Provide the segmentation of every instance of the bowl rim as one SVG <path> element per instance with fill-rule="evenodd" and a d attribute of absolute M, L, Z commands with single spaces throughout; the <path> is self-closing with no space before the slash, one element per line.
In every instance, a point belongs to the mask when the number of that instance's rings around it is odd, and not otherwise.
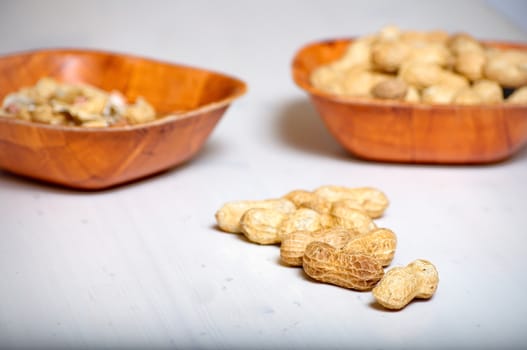
<path fill-rule="evenodd" d="M 295 53 L 291 62 L 291 68 L 293 80 L 297 86 L 311 95 L 318 98 L 322 98 L 337 103 L 355 106 L 374 107 L 382 107 L 399 109 L 414 108 L 424 110 L 448 110 L 460 108 L 470 110 L 477 110 L 483 108 L 493 110 L 506 110 L 527 109 L 527 105 L 523 104 L 510 104 L 502 103 L 485 105 L 485 104 L 470 105 L 456 104 L 432 104 L 420 102 L 411 102 L 396 100 L 388 100 L 376 99 L 369 97 L 345 96 L 332 94 L 313 86 L 296 68 L 302 54 L 308 49 L 319 46 L 341 42 L 346 42 L 350 43 L 357 39 L 357 35 L 348 37 L 340 37 L 325 39 L 321 39 L 309 42 L 300 47 Z M 527 43 L 510 41 L 490 40 L 478 40 L 483 43 L 492 46 L 498 46 L 505 45 L 518 49 L 527 51 Z M 308 73 L 312 73 L 311 69 Z"/>
<path fill-rule="evenodd" d="M 0 60 L 5 58 L 42 53 L 69 54 L 78 55 L 86 54 L 106 55 L 122 57 L 134 60 L 144 60 L 156 64 L 181 67 L 182 68 L 202 71 L 224 77 L 233 81 L 238 85 L 234 93 L 228 97 L 220 100 L 205 104 L 197 108 L 193 109 L 177 114 L 169 114 L 153 121 L 140 124 L 119 126 L 112 127 L 92 128 L 77 126 L 57 125 L 41 123 L 19 119 L 15 117 L 0 117 L 0 124 L 16 124 L 60 131 L 76 132 L 83 133 L 118 132 L 138 130 L 172 123 L 176 121 L 185 120 L 229 105 L 235 100 L 246 94 L 248 89 L 247 83 L 239 78 L 217 71 L 190 65 L 173 62 L 141 55 L 101 49 L 57 47 L 53 48 L 31 49 L 18 51 L 0 55 Z"/>

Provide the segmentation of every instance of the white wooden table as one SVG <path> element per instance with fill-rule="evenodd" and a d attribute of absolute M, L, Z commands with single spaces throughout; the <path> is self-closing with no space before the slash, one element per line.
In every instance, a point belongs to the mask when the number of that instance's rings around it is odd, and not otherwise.
<path fill-rule="evenodd" d="M 431 166 L 370 163 L 349 156 L 330 136 L 307 99 L 290 78 L 290 60 L 297 49 L 308 41 L 370 33 L 391 22 L 407 29 L 443 29 L 475 33 L 479 38 L 527 41 L 527 33 L 487 2 L 471 1 L 261 1 L 176 1 L 34 1 L 2 1 L 0 5 L 0 54 L 44 47 L 85 47 L 132 53 L 217 70 L 243 78 L 249 85 L 249 93 L 228 111 L 199 155 L 189 163 L 149 179 L 103 192 L 79 192 L 39 183 L 0 171 L 0 348 L 281 348 L 315 349 L 326 348 L 521 348 L 527 345 L 526 262 L 527 148 L 505 163 L 485 166 Z M 312 189 L 324 184 L 379 187 L 390 197 L 391 205 L 379 225 L 394 229 L 400 241 L 392 266 L 405 264 L 419 257 L 435 262 L 441 279 L 436 295 L 428 302 L 414 302 L 401 312 L 386 312 L 375 306 L 371 295 L 313 282 L 301 270 L 280 265 L 278 247 L 251 245 L 239 236 L 220 232 L 215 228 L 214 213 L 224 202 L 237 199 L 258 199 L 279 196 L 295 188 Z M 516 1 L 517 14 L 526 6 Z"/>

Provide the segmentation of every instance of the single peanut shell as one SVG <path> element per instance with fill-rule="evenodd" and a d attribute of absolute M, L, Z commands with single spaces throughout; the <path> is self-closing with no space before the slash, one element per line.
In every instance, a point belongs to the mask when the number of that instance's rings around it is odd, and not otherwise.
<path fill-rule="evenodd" d="M 356 201 L 361 205 L 371 218 L 377 218 L 382 216 L 389 203 L 388 199 L 384 193 L 377 189 L 369 187 L 350 188 L 341 186 L 328 185 L 326 186 L 322 186 L 316 189 L 314 193 L 332 202 L 336 202 L 345 199 L 351 199 Z"/>
<path fill-rule="evenodd" d="M 373 95 L 371 93 L 373 86 L 384 80 L 389 79 L 389 76 L 384 74 L 376 73 L 365 70 L 356 72 L 343 74 L 342 87 L 343 94 L 348 96 L 361 97 L 370 97 Z"/>
<path fill-rule="evenodd" d="M 312 278 L 319 281 L 332 284 L 346 288 L 358 290 L 369 290 L 382 278 L 384 271 L 381 265 L 373 257 L 363 254 L 354 254 L 339 250 L 326 243 L 320 242 L 312 242 L 306 248 L 303 260 L 303 268 L 306 274 Z"/>
<path fill-rule="evenodd" d="M 310 209 L 304 208 L 298 209 L 291 213 L 284 213 L 271 209 L 254 208 L 249 210 L 242 216 L 241 223 L 242 233 L 252 242 L 260 244 L 271 244 L 280 243 L 283 237 L 289 233 L 302 230 L 315 231 L 324 227 L 322 223 L 322 214 Z"/>
<path fill-rule="evenodd" d="M 374 86 L 372 90 L 373 97 L 384 99 L 402 99 L 407 95 L 408 86 L 405 82 L 399 79 L 388 79 Z"/>
<path fill-rule="evenodd" d="M 481 97 L 482 103 L 487 104 L 494 104 L 503 102 L 504 97 L 503 96 L 503 92 L 501 86 L 497 83 L 493 81 L 487 80 L 481 80 L 473 83 L 472 89 Z"/>
<path fill-rule="evenodd" d="M 398 310 L 403 308 L 411 301 L 415 298 L 427 299 L 432 297 L 436 290 L 439 280 L 438 274 L 434 265 L 428 261 L 420 259 L 412 262 L 405 267 L 396 267 L 389 270 L 372 292 L 377 302 L 386 308 Z"/>
<path fill-rule="evenodd" d="M 317 195 L 313 192 L 308 191 L 304 190 L 294 190 L 283 196 L 295 204 L 297 208 L 307 208 L 312 209 L 320 213 L 327 213 L 331 210 L 332 203 L 322 197 Z"/>
<path fill-rule="evenodd" d="M 287 214 L 281 212 L 273 209 L 252 208 L 245 212 L 241 219 L 241 232 L 252 242 L 260 244 L 274 244 L 280 242 L 279 233 L 278 233 L 280 225 L 287 218 Z"/>
<path fill-rule="evenodd" d="M 435 85 L 427 88 L 422 92 L 422 102 L 432 104 L 451 104 L 453 101 L 455 96 L 460 89 L 460 88 L 454 86 L 444 85 Z"/>
<path fill-rule="evenodd" d="M 378 228 L 369 232 L 351 237 L 348 241 L 342 248 L 344 250 L 351 253 L 359 253 L 368 255 L 373 257 L 383 266 L 387 266 L 390 264 L 394 257 L 397 244 L 397 238 L 393 231 L 385 228 Z"/>
<path fill-rule="evenodd" d="M 448 48 L 456 55 L 459 55 L 465 52 L 482 52 L 484 51 L 483 47 L 480 42 L 469 34 L 465 33 L 458 33 L 453 35 L 449 39 L 447 43 Z"/>
<path fill-rule="evenodd" d="M 450 87 L 459 89 L 464 88 L 469 86 L 469 82 L 467 78 L 459 74 L 457 74 L 448 70 L 442 70 L 439 75 L 439 80 L 437 84 L 439 85 L 448 86 Z"/>
<path fill-rule="evenodd" d="M 376 228 L 376 226 L 370 216 L 363 211 L 351 208 L 345 205 L 345 202 L 339 202 L 335 203 L 332 207 L 331 214 L 323 214 L 322 221 L 323 226 L 328 228 L 339 227 L 352 230 L 359 234 L 368 232 Z"/>
<path fill-rule="evenodd" d="M 396 72 L 407 57 L 410 51 L 410 47 L 406 43 L 395 40 L 386 40 L 373 45 L 371 58 L 374 65 L 378 70 L 389 73 L 393 73 Z"/>
<path fill-rule="evenodd" d="M 254 208 L 263 208 L 276 210 L 282 213 L 289 213 L 296 210 L 296 206 L 290 201 L 283 198 L 278 199 L 258 200 L 249 200 L 233 201 L 225 204 L 216 212 L 215 217 L 219 228 L 226 232 L 239 233 L 241 232 L 240 219 L 247 210 Z"/>
<path fill-rule="evenodd" d="M 299 231 L 315 231 L 323 228 L 321 221 L 321 214 L 311 209 L 305 208 L 299 208 L 295 212 L 288 214 L 286 218 L 280 224 L 278 230 L 278 240 L 281 241 L 283 237 L 292 232 Z"/>
<path fill-rule="evenodd" d="M 492 56 L 488 57 L 487 61 L 483 68 L 484 75 L 487 79 L 497 81 L 502 87 L 513 88 L 518 88 L 527 85 L 527 53 L 514 50 L 509 50 L 492 54 Z"/>
<path fill-rule="evenodd" d="M 424 89 L 430 86 L 438 84 L 440 80 L 441 76 L 442 70 L 440 66 L 436 64 L 423 62 L 410 62 L 412 61 L 403 63 L 398 73 L 398 77 L 404 81 L 409 85 L 413 86 L 420 90 Z"/>
<path fill-rule="evenodd" d="M 416 62 L 437 65 L 443 67 L 448 66 L 453 60 L 452 55 L 448 49 L 444 44 L 436 43 L 426 43 L 426 44 L 415 46 L 410 49 L 406 59 L 407 62 Z"/>
<path fill-rule="evenodd" d="M 483 51 L 466 51 L 461 53 L 457 56 L 455 61 L 454 68 L 457 72 L 472 81 L 480 80 L 483 76 L 483 68 L 486 62 L 486 57 Z"/>
<path fill-rule="evenodd" d="M 360 66 L 369 69 L 371 62 L 371 49 L 372 37 L 364 37 L 356 40 L 351 43 L 342 57 L 334 63 L 335 66 L 342 69 L 350 68 Z"/>
<path fill-rule="evenodd" d="M 454 97 L 453 101 L 455 104 L 468 105 L 473 105 L 482 104 L 483 102 L 482 98 L 481 97 L 475 90 L 470 87 L 466 87 L 461 89 L 460 89 Z"/>
<path fill-rule="evenodd" d="M 324 229 L 312 232 L 308 231 L 299 231 L 293 232 L 284 237 L 281 243 L 280 250 L 280 256 L 282 262 L 291 266 L 302 266 L 302 261 L 305 250 L 308 244 L 314 241 L 327 243 L 336 248 L 341 248 L 354 237 L 358 234 L 355 231 L 341 228 L 333 228 L 329 229 Z"/>

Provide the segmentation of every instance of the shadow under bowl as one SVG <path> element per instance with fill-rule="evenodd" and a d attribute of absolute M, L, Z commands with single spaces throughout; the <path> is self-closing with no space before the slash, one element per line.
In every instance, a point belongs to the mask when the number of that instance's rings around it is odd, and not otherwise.
<path fill-rule="evenodd" d="M 197 68 L 128 55 L 99 51 L 68 49 L 29 51 L 0 57 L 0 101 L 9 93 L 34 84 L 42 77 L 51 77 L 66 83 L 87 83 L 107 91 L 118 90 L 131 102 L 141 96 L 151 103 L 160 115 L 178 114 L 175 116 L 168 116 L 146 124 L 92 129 L 77 127 L 47 125 L 11 118 L 0 118 L 0 168 L 13 173 L 78 189 L 102 189 L 121 184 L 157 173 L 180 164 L 192 158 L 201 148 L 217 123 L 232 102 L 246 92 L 246 84 L 240 80 L 219 73 Z"/>
<path fill-rule="evenodd" d="M 295 83 L 308 94 L 330 132 L 343 147 L 356 156 L 366 159 L 379 161 L 411 163 L 467 164 L 497 162 L 510 157 L 527 143 L 527 105 L 439 105 L 336 96 L 316 88 L 310 84 L 310 75 L 317 67 L 336 60 L 342 56 L 353 39 L 338 39 L 311 43 L 303 47 L 295 54 L 292 64 L 292 73 Z M 483 42 L 487 45 L 495 47 L 527 50 L 527 45 L 501 42 Z"/>

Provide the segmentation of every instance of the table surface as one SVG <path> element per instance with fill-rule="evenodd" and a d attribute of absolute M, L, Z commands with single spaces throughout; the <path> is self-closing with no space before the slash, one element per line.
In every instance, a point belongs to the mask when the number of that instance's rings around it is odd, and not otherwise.
<path fill-rule="evenodd" d="M 501 2 L 502 11 L 492 2 L 468 1 L 260 1 L 175 1 L 3 1 L 0 5 L 0 54 L 44 47 L 87 47 L 130 53 L 208 68 L 240 77 L 249 84 L 249 93 L 231 106 L 197 157 L 184 165 L 136 183 L 101 192 L 79 192 L 28 180 L 0 171 L 0 348 L 246 348 L 518 348 L 527 345 L 527 316 L 525 262 L 527 191 L 527 148 L 503 163 L 481 166 L 449 166 L 386 164 L 362 161 L 347 154 L 328 133 L 304 93 L 293 84 L 290 74 L 291 57 L 301 45 L 317 39 L 368 34 L 389 23 L 408 29 L 443 29 L 475 33 L 480 38 L 525 41 L 527 33 L 505 13 L 527 13 L 525 2 Z M 256 246 L 233 234 L 220 232 L 215 226 L 214 213 L 226 200 L 275 198 L 293 189 L 312 189 L 325 184 L 378 187 L 386 193 L 392 203 L 378 225 L 394 229 L 400 241 L 392 266 L 403 265 L 417 258 L 427 258 L 437 266 L 441 280 L 436 294 L 430 301 L 414 302 L 400 312 L 388 312 L 377 307 L 370 292 L 357 292 L 312 281 L 298 269 L 280 265 L 278 246 Z"/>

